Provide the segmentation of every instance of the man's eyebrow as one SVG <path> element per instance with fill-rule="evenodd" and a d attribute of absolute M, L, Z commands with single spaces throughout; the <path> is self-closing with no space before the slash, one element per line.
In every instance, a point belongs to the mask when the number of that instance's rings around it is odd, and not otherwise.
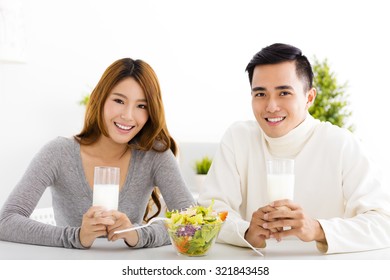
<path fill-rule="evenodd" d="M 283 85 L 281 86 L 275 87 L 275 89 L 279 90 L 288 89 L 292 90 L 295 89 L 291 86 L 287 85 Z"/>
<path fill-rule="evenodd" d="M 280 90 L 287 89 L 293 90 L 294 88 L 292 86 L 286 85 L 283 85 L 275 87 L 276 90 Z M 252 92 L 259 91 L 266 91 L 266 88 L 264 87 L 254 87 L 253 89 L 252 87 Z"/>
<path fill-rule="evenodd" d="M 263 87 L 254 87 L 253 89 L 252 87 L 252 92 L 257 91 L 264 91 L 267 89 Z"/>

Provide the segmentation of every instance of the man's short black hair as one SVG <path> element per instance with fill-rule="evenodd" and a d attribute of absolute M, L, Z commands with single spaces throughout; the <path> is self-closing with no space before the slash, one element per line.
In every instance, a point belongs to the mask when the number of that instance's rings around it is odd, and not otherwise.
<path fill-rule="evenodd" d="M 261 65 L 274 64 L 281 63 L 287 61 L 295 61 L 296 65 L 296 70 L 297 76 L 305 81 L 306 85 L 305 90 L 307 91 L 311 89 L 313 85 L 313 73 L 311 65 L 307 58 L 303 55 L 301 50 L 291 45 L 279 43 L 275 43 L 262 49 L 262 50 L 255 54 L 251 60 L 247 65 L 246 70 L 248 73 L 250 84 L 252 84 L 252 81 L 254 69 L 257 65 Z"/>

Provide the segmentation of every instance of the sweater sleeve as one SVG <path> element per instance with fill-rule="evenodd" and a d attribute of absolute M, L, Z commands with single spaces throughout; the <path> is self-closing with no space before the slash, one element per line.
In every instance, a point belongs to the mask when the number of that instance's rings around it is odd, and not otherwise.
<path fill-rule="evenodd" d="M 75 227 L 62 227 L 45 224 L 33 220 L 29 218 L 46 188 L 53 185 L 58 175 L 59 160 L 61 159 L 61 138 L 57 138 L 47 144 L 36 154 L 19 183 L 16 186 L 9 196 L 0 213 L 0 239 L 6 241 L 51 246 L 73 248 L 83 248 L 79 240 L 79 228 Z"/>
<path fill-rule="evenodd" d="M 343 180 L 342 185 L 345 201 L 345 208 L 344 217 L 337 217 L 329 219 L 318 219 L 325 233 L 327 244 L 317 243 L 318 249 L 326 254 L 335 253 L 361 251 L 390 247 L 390 199 L 389 186 L 384 185 L 378 170 L 358 141 L 351 137 L 344 145 L 342 155 L 340 159 Z"/>
<path fill-rule="evenodd" d="M 214 208 L 217 212 L 224 211 L 228 211 L 228 218 L 221 230 L 218 239 L 219 242 L 231 244 L 243 247 L 249 247 L 239 236 L 238 233 L 243 237 L 249 226 L 249 222 L 244 220 L 240 214 L 241 207 L 245 207 L 243 200 L 240 176 L 239 172 L 236 166 L 236 160 L 234 152 L 234 143 L 231 130 L 230 128 L 223 137 L 216 153 L 205 181 L 200 191 L 198 202 L 200 205 L 209 206 L 214 199 Z"/>
<path fill-rule="evenodd" d="M 157 153 L 157 158 L 153 170 L 154 183 L 160 190 L 165 203 L 169 210 L 178 209 L 184 209 L 195 204 L 194 198 L 187 187 L 181 175 L 176 159 L 170 150 L 161 153 Z M 148 227 L 140 229 L 138 232 L 139 236 L 139 241 L 135 248 L 147 247 L 155 247 L 170 244 L 170 240 L 163 222 L 158 222 Z"/>

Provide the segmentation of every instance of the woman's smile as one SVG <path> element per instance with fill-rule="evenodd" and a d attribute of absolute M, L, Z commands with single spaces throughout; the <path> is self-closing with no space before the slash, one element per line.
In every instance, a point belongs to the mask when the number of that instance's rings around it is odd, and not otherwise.
<path fill-rule="evenodd" d="M 121 130 L 127 132 L 131 131 L 135 126 L 126 125 L 115 122 L 114 121 L 115 126 Z"/>

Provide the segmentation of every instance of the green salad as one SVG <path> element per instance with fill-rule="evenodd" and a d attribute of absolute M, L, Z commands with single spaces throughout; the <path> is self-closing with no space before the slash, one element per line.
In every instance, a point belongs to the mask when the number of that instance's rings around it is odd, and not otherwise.
<path fill-rule="evenodd" d="M 212 210 L 213 202 L 209 207 L 195 206 L 190 207 L 183 211 L 174 210 L 166 212 L 166 216 L 168 219 L 165 223 L 173 245 L 179 253 L 189 256 L 200 256 L 205 255 L 215 241 L 222 226 L 227 216 L 228 212 L 221 212 L 217 213 Z"/>

